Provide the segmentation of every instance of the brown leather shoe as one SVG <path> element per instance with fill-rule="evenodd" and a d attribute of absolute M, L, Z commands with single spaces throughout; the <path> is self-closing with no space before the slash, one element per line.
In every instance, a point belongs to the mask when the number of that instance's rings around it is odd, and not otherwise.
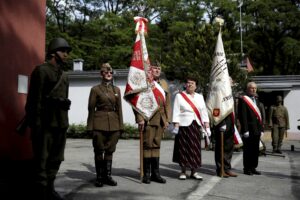
<path fill-rule="evenodd" d="M 231 171 L 227 171 L 225 172 L 228 176 L 232 177 L 236 177 L 239 176 Z"/>
<path fill-rule="evenodd" d="M 225 173 L 221 174 L 223 173 L 217 173 L 217 176 L 225 178 L 228 178 L 230 176 Z"/>

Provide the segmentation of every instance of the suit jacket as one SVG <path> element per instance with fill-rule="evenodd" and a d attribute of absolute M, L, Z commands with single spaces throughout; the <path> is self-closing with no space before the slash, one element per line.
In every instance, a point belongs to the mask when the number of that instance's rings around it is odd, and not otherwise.
<path fill-rule="evenodd" d="M 114 131 L 123 130 L 123 120 L 122 109 L 120 89 L 117 87 L 110 84 L 102 83 L 91 88 L 89 99 L 88 108 L 87 130 L 90 131 L 94 130 L 105 131 Z"/>
<path fill-rule="evenodd" d="M 241 134 L 243 134 L 249 131 L 249 134 L 252 135 L 259 135 L 264 131 L 263 128 L 263 122 L 261 123 L 257 117 L 254 112 L 242 98 L 240 98 L 238 104 L 238 116 L 241 126 Z M 256 103 L 261 113 L 261 114 L 265 112 L 263 112 L 261 104 L 258 99 L 256 99 Z M 262 115 L 262 122 L 264 120 Z"/>
<path fill-rule="evenodd" d="M 195 119 L 199 126 L 202 126 L 199 120 L 194 111 L 190 105 L 183 97 L 180 93 L 178 93 L 175 98 L 174 102 L 173 111 L 173 117 L 172 122 L 175 123 L 179 123 L 179 126 L 189 126 Z M 203 97 L 201 94 L 195 93 L 194 98 L 193 98 L 188 94 L 184 91 L 184 92 L 188 98 L 192 101 L 200 113 L 202 122 L 209 122 L 208 112 L 207 111 L 205 102 Z"/>
<path fill-rule="evenodd" d="M 167 82 L 164 80 L 157 81 L 165 92 L 165 102 L 161 101 L 159 103 L 159 109 L 158 109 L 147 123 L 147 125 L 158 126 L 164 126 L 165 124 L 170 122 L 171 114 L 171 104 L 169 88 Z M 134 110 L 136 121 L 137 123 L 143 120 L 144 120 L 143 116 Z"/>
<path fill-rule="evenodd" d="M 68 117 L 68 109 L 63 109 L 60 105 L 60 100 L 66 100 L 68 97 L 68 91 L 69 83 L 68 78 L 58 66 L 55 66 L 49 63 L 44 63 L 44 64 L 37 66 L 33 71 L 31 75 L 29 91 L 25 108 L 26 112 L 26 117 L 29 121 L 29 125 L 31 128 L 36 127 L 52 127 L 67 128 L 69 124 Z M 62 79 L 59 84 L 55 90 L 54 95 L 50 95 L 57 99 L 57 102 L 50 100 L 49 96 L 52 90 L 58 82 L 61 77 Z"/>

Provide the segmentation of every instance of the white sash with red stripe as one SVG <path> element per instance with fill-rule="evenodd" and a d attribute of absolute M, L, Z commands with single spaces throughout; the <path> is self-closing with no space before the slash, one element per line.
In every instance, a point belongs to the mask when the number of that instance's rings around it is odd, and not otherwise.
<path fill-rule="evenodd" d="M 246 103 L 249 107 L 254 113 L 261 124 L 263 125 L 261 114 L 259 109 L 256 104 L 252 101 L 250 97 L 244 95 L 243 97 L 242 95 L 242 98 Z"/>

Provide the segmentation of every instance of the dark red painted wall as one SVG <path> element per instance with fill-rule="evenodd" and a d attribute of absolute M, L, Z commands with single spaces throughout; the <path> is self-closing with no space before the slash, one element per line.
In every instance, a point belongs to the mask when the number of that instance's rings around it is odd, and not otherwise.
<path fill-rule="evenodd" d="M 0 3 L 0 160 L 21 160 L 30 159 L 32 156 L 31 146 L 29 132 L 28 132 L 23 136 L 18 135 L 15 131 L 15 128 L 18 122 L 24 115 L 24 106 L 26 102 L 26 94 L 22 94 L 18 93 L 18 74 L 29 76 L 35 65 L 39 64 L 44 61 L 45 49 L 45 25 L 46 17 L 45 13 L 46 9 L 46 0 L 1 0 Z"/>

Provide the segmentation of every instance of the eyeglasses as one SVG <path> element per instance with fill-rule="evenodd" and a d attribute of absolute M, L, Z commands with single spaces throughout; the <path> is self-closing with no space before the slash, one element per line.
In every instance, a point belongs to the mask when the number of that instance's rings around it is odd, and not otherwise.
<path fill-rule="evenodd" d="M 109 71 L 105 72 L 102 73 L 106 74 L 113 74 L 113 72 L 112 71 Z"/>

